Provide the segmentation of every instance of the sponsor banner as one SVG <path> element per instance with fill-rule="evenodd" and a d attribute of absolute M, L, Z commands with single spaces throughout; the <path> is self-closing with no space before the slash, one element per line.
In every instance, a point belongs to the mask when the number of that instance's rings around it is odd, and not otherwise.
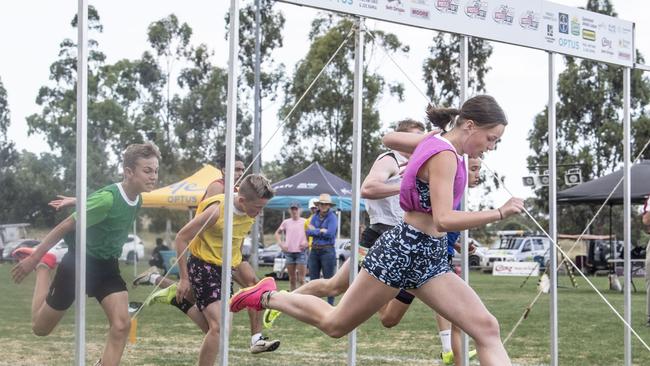
<path fill-rule="evenodd" d="M 633 66 L 634 35 L 634 23 L 616 18 L 542 0 L 278 0 L 285 2 L 413 26 L 471 36 L 605 62 L 620 65 Z"/>
<path fill-rule="evenodd" d="M 539 264 L 536 262 L 493 262 L 493 276 L 528 276 L 529 274 L 532 276 L 539 276 Z"/>

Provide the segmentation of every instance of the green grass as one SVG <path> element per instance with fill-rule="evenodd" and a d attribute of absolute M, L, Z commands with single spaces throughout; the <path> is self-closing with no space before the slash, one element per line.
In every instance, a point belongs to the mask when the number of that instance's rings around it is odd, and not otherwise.
<path fill-rule="evenodd" d="M 568 279 L 560 278 L 559 297 L 560 365 L 618 365 L 623 363 L 623 325 L 589 287 L 585 282 L 580 280 L 578 289 L 568 288 Z M 59 327 L 48 337 L 35 337 L 30 330 L 30 303 L 34 276 L 30 276 L 20 287 L 10 281 L 10 264 L 1 264 L 0 339 L 2 350 L 0 365 L 69 365 L 73 359 L 74 332 L 73 328 L 74 316 L 72 311 L 65 317 Z M 230 342 L 230 359 L 232 365 L 345 365 L 346 359 L 347 339 L 330 339 L 315 329 L 282 315 L 268 336 L 281 339 L 283 345 L 276 352 L 254 356 L 247 351 L 250 338 L 247 316 L 243 313 L 234 316 Z M 391 329 L 382 328 L 377 318 L 373 317 L 358 330 L 358 365 L 435 365 L 440 348 L 434 319 L 430 310 L 416 300 L 400 325 Z M 202 338 L 200 333 L 185 316 L 174 308 L 158 305 L 143 310 L 139 318 L 137 345 L 127 345 L 122 365 L 186 365 L 195 363 Z M 520 289 L 521 278 L 498 278 L 472 271 L 471 282 L 488 308 L 500 321 L 504 338 L 536 293 L 534 281 L 530 281 L 525 288 Z M 548 296 L 544 294 L 506 347 L 515 364 L 524 365 L 547 364 L 549 351 Z M 94 299 L 87 299 L 87 352 L 89 365 L 98 360 L 102 350 L 107 326 L 104 315 Z M 650 342 L 650 329 L 644 326 L 645 293 L 641 292 L 643 278 L 634 280 L 640 292 L 633 293 L 633 326 L 646 342 Z M 633 340 L 634 365 L 650 365 L 650 354 L 638 341 Z M 141 287 L 130 292 L 131 300 L 142 301 L 153 287 Z M 606 297 L 622 312 L 623 294 L 605 291 Z M 127 283 L 132 277 L 134 269 L 130 266 L 124 266 L 122 270 Z M 607 279 L 592 278 L 598 289 L 607 289 Z M 287 282 L 280 282 L 281 287 L 287 287 Z"/>

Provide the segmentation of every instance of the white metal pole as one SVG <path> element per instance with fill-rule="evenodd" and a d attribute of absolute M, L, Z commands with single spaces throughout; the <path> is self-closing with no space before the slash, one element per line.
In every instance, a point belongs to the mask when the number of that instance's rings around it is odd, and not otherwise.
<path fill-rule="evenodd" d="M 623 214 L 624 220 L 624 279 L 625 283 L 624 288 L 624 319 L 628 324 L 632 324 L 631 319 L 631 249 L 631 153 L 630 146 L 631 142 L 630 125 L 631 79 L 631 69 L 626 67 L 623 71 L 623 77 L 624 100 L 623 111 L 624 115 L 623 122 L 624 146 L 624 210 Z M 624 327 L 624 358 L 626 366 L 632 365 L 632 357 L 631 332 L 629 327 Z"/>
<path fill-rule="evenodd" d="M 349 280 L 350 284 L 354 281 L 358 270 L 358 251 L 360 236 L 359 223 L 360 225 L 360 201 L 361 153 L 362 117 L 363 103 L 362 99 L 363 85 L 364 38 L 364 18 L 358 18 L 358 24 L 357 35 L 355 45 L 355 55 L 353 101 L 353 135 L 352 158 L 352 183 L 351 232 L 351 240 L 350 269 Z M 356 355 L 357 337 L 356 328 L 348 334 L 348 357 L 347 362 L 348 366 L 352 366 L 356 364 Z"/>
<path fill-rule="evenodd" d="M 253 156 L 255 157 L 260 153 L 261 139 L 261 93 L 260 89 L 261 39 L 261 0 L 255 0 L 255 58 L 254 81 L 254 114 L 253 149 Z M 264 231 L 259 218 L 253 226 L 251 242 L 251 248 L 257 248 L 260 237 L 260 231 Z M 251 250 L 249 262 L 256 271 L 258 268 L 258 259 L 257 250 Z M 253 163 L 253 173 L 259 174 L 261 170 L 261 154 Z"/>
<path fill-rule="evenodd" d="M 226 140 L 225 193 L 224 227 L 222 255 L 222 269 L 220 329 L 219 348 L 219 365 L 228 366 L 228 354 L 230 327 L 230 315 L 228 301 L 231 290 L 232 234 L 234 191 L 235 139 L 237 111 L 237 67 L 239 46 L 238 42 L 239 20 L 239 0 L 231 0 L 230 13 L 229 40 L 229 50 L 227 112 Z"/>
<path fill-rule="evenodd" d="M 557 143 L 556 138 L 556 121 L 555 98 L 556 81 L 555 76 L 555 54 L 549 51 L 548 58 L 548 104 L 547 108 L 548 120 L 548 141 L 549 151 L 548 155 L 549 175 L 549 234 L 554 242 L 557 242 L 557 173 L 556 150 Z M 550 256 L 550 366 L 558 366 L 558 325 L 557 302 L 557 250 L 555 245 L 551 245 Z"/>
<path fill-rule="evenodd" d="M 460 36 L 460 92 L 459 101 L 461 105 L 467 99 L 468 79 L 468 36 Z M 468 237 L 468 230 L 463 230 L 461 233 L 461 243 L 462 247 L 461 254 L 461 275 L 463 280 L 469 283 L 469 267 L 468 252 L 469 248 Z M 465 332 L 461 332 L 461 361 L 461 365 L 469 365 L 469 338 Z M 468 187 L 466 184 L 465 190 L 460 209 L 464 211 L 467 210 L 467 205 Z M 467 155 L 465 155 L 465 165 L 467 169 L 467 163 L 468 163 Z"/>
<path fill-rule="evenodd" d="M 134 239 L 133 243 L 134 261 L 134 271 L 133 269 L 134 275 L 134 279 L 138 274 L 138 260 L 139 262 L 137 247 L 137 243 L 136 239 L 137 233 L 137 215 L 133 223 L 133 231 Z"/>
<path fill-rule="evenodd" d="M 78 33 L 77 52 L 77 107 L 76 120 L 77 124 L 76 153 L 76 210 L 77 214 L 75 240 L 75 266 L 76 270 L 75 281 L 75 294 L 76 298 L 75 311 L 75 364 L 80 366 L 85 364 L 85 312 L 86 298 L 85 294 L 86 282 L 86 214 L 87 192 L 87 104 L 88 66 L 87 62 L 88 50 L 88 7 L 87 0 L 78 0 L 77 27 Z"/>
<path fill-rule="evenodd" d="M 336 210 L 337 220 L 337 240 L 339 240 L 341 236 L 341 210 L 339 209 Z M 339 198 L 339 207 L 341 202 Z"/>

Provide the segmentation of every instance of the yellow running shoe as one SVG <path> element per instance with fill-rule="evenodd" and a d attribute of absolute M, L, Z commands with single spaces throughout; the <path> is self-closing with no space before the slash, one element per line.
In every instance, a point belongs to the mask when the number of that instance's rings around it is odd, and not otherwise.
<path fill-rule="evenodd" d="M 282 314 L 280 311 L 271 309 L 266 309 L 263 316 L 263 324 L 264 328 L 269 329 L 272 327 L 274 321 Z M 283 292 L 285 293 L 288 291 L 284 290 L 280 290 L 279 292 Z"/>
<path fill-rule="evenodd" d="M 453 365 L 454 363 L 454 356 L 452 351 L 448 352 L 441 352 L 441 357 L 443 364 L 448 365 Z M 477 350 L 470 350 L 469 353 L 469 359 L 471 359 L 475 358 L 477 354 Z"/>
<path fill-rule="evenodd" d="M 441 352 L 440 356 L 444 365 L 453 365 L 454 363 L 454 355 L 452 351 L 448 351 L 450 352 Z"/>
<path fill-rule="evenodd" d="M 144 306 L 150 306 L 157 303 L 166 304 L 170 304 L 172 300 L 176 297 L 177 288 L 177 284 L 175 283 L 170 286 L 164 289 L 159 290 L 154 293 L 150 298 L 145 301 Z"/>

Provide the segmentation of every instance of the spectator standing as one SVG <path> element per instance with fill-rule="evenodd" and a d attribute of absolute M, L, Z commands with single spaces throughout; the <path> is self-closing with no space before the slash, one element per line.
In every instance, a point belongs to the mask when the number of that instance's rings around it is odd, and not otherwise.
<path fill-rule="evenodd" d="M 286 265 L 289 276 L 290 286 L 291 291 L 303 285 L 306 272 L 308 242 L 304 227 L 307 219 L 300 217 L 300 210 L 298 202 L 292 202 L 290 206 L 290 218 L 284 220 L 275 232 L 275 239 L 285 253 Z M 284 233 L 285 240 L 282 240 L 281 233 Z"/>
<path fill-rule="evenodd" d="M 336 269 L 336 263 L 335 242 L 337 231 L 337 218 L 335 214 L 331 209 L 334 205 L 329 194 L 324 193 L 319 196 L 319 200 L 316 203 L 319 210 L 318 214 L 313 215 L 307 230 L 306 234 L 313 237 L 311 248 L 308 261 L 310 280 L 321 278 L 321 271 L 323 278 L 327 279 L 333 277 Z M 334 302 L 334 297 L 331 296 L 326 299 L 331 306 Z"/>

